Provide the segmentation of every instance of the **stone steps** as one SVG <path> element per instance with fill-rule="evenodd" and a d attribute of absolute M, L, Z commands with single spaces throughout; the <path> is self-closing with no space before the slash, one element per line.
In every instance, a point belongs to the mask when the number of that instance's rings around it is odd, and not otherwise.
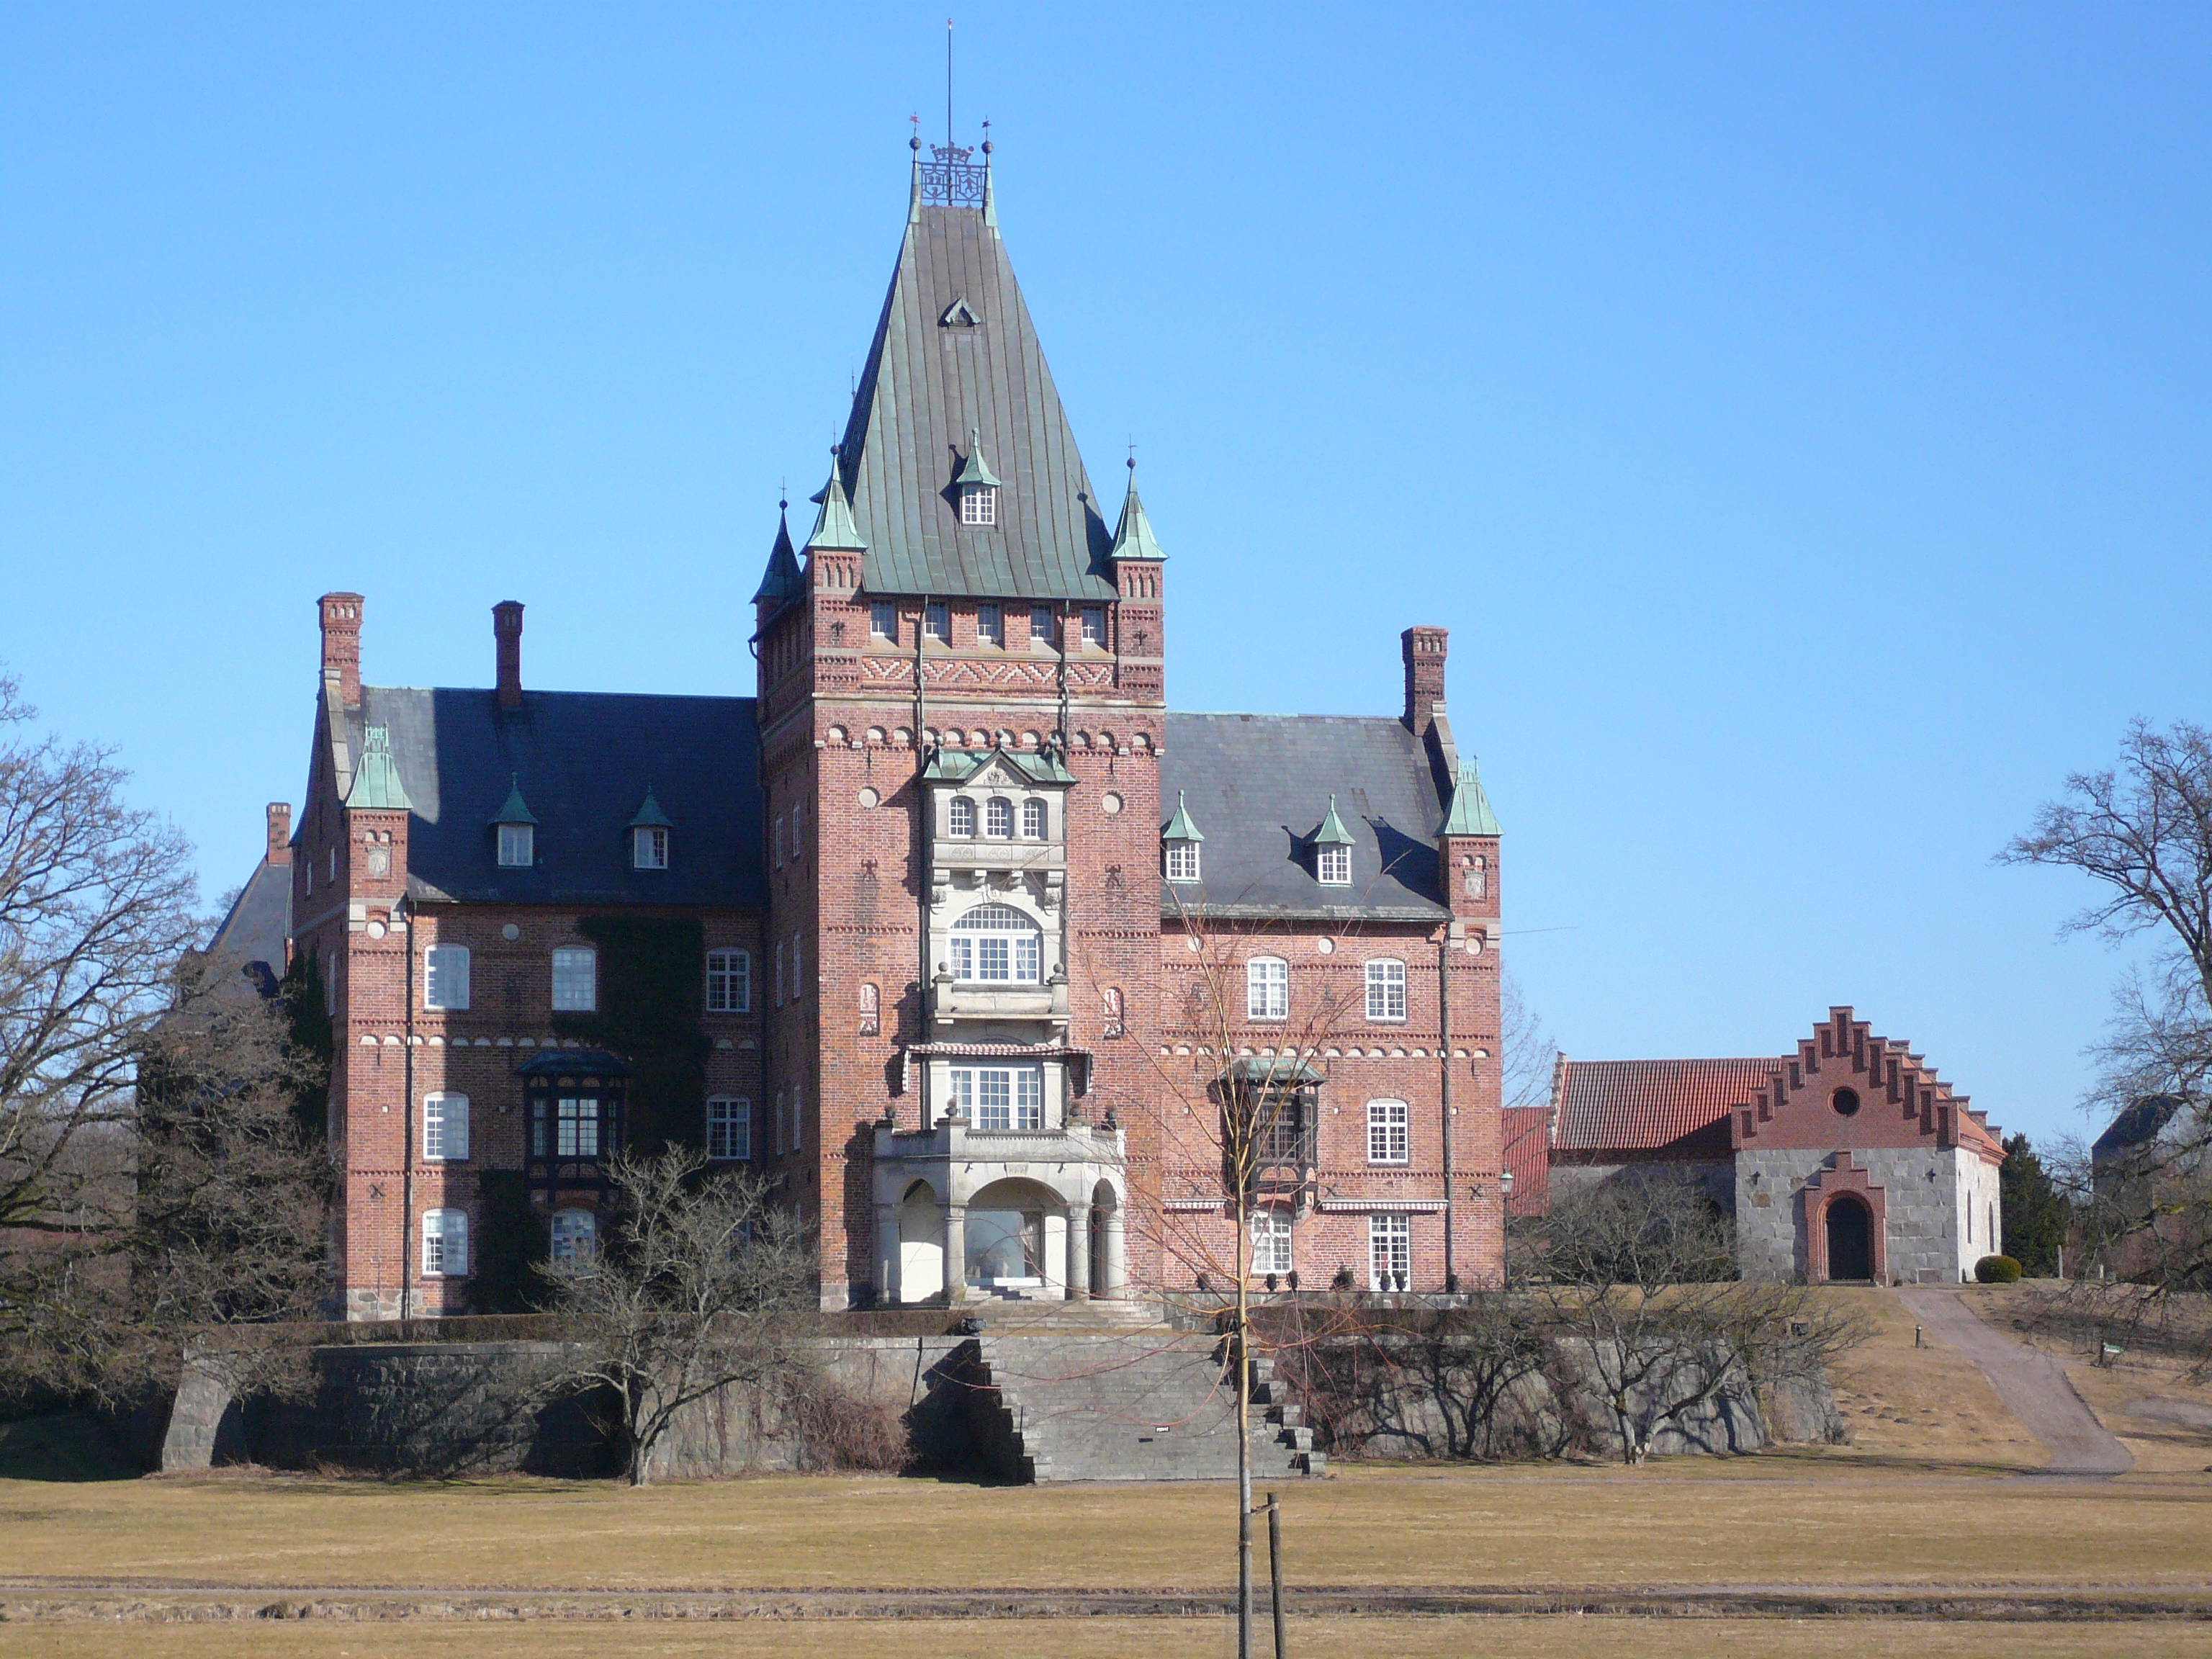
<path fill-rule="evenodd" d="M 981 1322 L 970 1417 L 978 1438 L 1006 1478 L 1030 1481 L 1233 1479 L 1237 1466 L 1235 1382 L 1218 1340 L 1161 1326 L 1074 1321 L 1015 1324 L 988 1315 Z M 1261 1358 L 1250 1368 L 1252 1465 L 1255 1480 L 1322 1474 L 1326 1460 L 1312 1449 L 1312 1431 L 1273 1375 L 1273 1363 Z"/>

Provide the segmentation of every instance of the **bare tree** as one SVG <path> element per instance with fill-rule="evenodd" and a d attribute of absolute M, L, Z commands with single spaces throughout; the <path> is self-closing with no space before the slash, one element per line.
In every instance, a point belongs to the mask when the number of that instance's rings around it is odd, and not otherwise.
<path fill-rule="evenodd" d="M 10 682 L 0 682 L 0 1389 L 120 1403 L 175 1382 L 189 1343 L 236 1387 L 268 1382 L 298 1366 L 283 1342 L 241 1339 L 235 1328 L 312 1316 L 324 1294 L 328 1161 L 296 1112 L 301 1097 L 321 1093 L 323 1061 L 291 1042 L 285 1005 L 227 963 L 191 951 L 190 850 L 166 827 L 122 802 L 122 775 L 104 750 L 11 738 L 30 718 Z"/>
<path fill-rule="evenodd" d="M 1617 1437 L 1624 1462 L 1643 1463 L 1663 1431 L 1682 1428 L 1724 1393 L 1760 1391 L 1824 1375 L 1827 1360 L 1864 1338 L 1862 1323 L 1802 1284 L 1738 1281 L 1732 1225 L 1696 1182 L 1684 1176 L 1623 1176 L 1554 1193 L 1550 1210 L 1525 1236 L 1531 1249 L 1522 1283 L 1556 1327 L 1577 1338 L 1594 1391 Z"/>
<path fill-rule="evenodd" d="M 749 1170 L 712 1173 L 703 1154 L 679 1146 L 652 1158 L 618 1154 L 605 1164 L 616 1199 L 612 1223 L 599 1248 L 578 1261 L 542 1267 L 555 1289 L 553 1316 L 568 1357 L 551 1382 L 560 1390 L 605 1389 L 616 1401 L 616 1430 L 630 1484 L 648 1483 L 656 1448 L 684 1408 L 727 1386 L 791 1387 L 811 1373 L 808 1340 L 814 1331 L 813 1255 L 803 1228 L 788 1208 L 771 1202 L 771 1183 Z"/>
<path fill-rule="evenodd" d="M 2123 977 L 2104 1041 L 2094 1049 L 2100 1076 L 2085 1106 L 2106 1119 L 2147 1103 L 2159 1103 L 2160 1122 L 2115 1179 L 2099 1182 L 2092 1227 L 2130 1257 L 2130 1267 L 2163 1285 L 2200 1287 L 2212 1278 L 2212 732 L 2183 721 L 2163 732 L 2139 719 L 2129 726 L 2116 768 L 2069 776 L 2063 796 L 2039 808 L 2033 829 L 1999 853 L 1999 861 L 2076 869 L 2100 885 L 2100 896 L 2068 922 L 2066 931 L 2094 933 L 2115 945 L 2148 935 L 2153 946 L 2148 963 Z"/>
<path fill-rule="evenodd" d="M 1559 1051 L 1540 1015 L 1528 1004 L 1522 987 L 1510 969 L 1502 969 L 1500 983 L 1501 1030 L 1499 1037 L 1502 1104 L 1510 1107 L 1541 1103 L 1548 1100 Z"/>

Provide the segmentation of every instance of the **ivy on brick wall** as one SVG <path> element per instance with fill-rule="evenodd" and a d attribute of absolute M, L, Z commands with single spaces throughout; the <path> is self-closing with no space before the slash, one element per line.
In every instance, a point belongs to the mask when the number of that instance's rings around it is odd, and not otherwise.
<path fill-rule="evenodd" d="M 327 1127 L 329 1086 L 336 1046 L 333 1020 L 327 1009 L 324 983 L 313 951 L 296 952 L 280 984 L 289 1042 L 295 1053 L 312 1060 L 311 1073 L 293 1092 L 292 1113 L 302 1132 L 317 1143 L 324 1139 Z"/>
<path fill-rule="evenodd" d="M 549 1231 L 546 1219 L 532 1204 L 526 1176 L 520 1170 L 483 1170 L 477 1176 L 480 1206 L 476 1270 L 471 1284 L 471 1309 L 477 1313 L 513 1314 L 538 1311 L 545 1305 L 548 1288 L 535 1269 L 549 1255 Z"/>
<path fill-rule="evenodd" d="M 675 1144 L 703 1149 L 707 1060 L 712 1046 L 702 1028 L 704 941 L 702 923 L 695 919 L 611 915 L 582 917 L 578 927 L 598 946 L 598 1012 L 554 1015 L 554 1030 L 564 1042 L 609 1050 L 626 1058 L 635 1070 L 627 1087 L 627 1146 L 649 1157 Z"/>

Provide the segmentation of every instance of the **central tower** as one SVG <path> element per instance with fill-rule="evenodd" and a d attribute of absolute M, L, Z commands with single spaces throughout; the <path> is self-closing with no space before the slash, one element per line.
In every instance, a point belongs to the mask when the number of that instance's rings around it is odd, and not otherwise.
<path fill-rule="evenodd" d="M 1125 1241 L 1126 1173 L 1150 1114 L 1128 1109 L 1154 1091 L 1160 895 L 1158 758 L 1164 736 L 1164 557 L 1131 477 L 1110 529 L 1082 461 L 1000 234 L 989 153 L 915 141 L 907 225 L 889 294 L 803 550 L 781 526 L 755 602 L 769 893 L 763 1133 L 769 1168 L 819 1231 L 823 1305 L 1006 1292 L 1048 1297 L 1118 1293 L 1141 1269 Z"/>

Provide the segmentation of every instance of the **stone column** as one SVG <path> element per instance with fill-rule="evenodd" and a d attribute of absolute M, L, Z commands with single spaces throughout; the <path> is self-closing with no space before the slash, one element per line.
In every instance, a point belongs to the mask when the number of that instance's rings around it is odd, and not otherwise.
<path fill-rule="evenodd" d="M 1090 1203 L 1083 1199 L 1068 1206 L 1066 1225 L 1067 1266 L 1065 1279 L 1066 1300 L 1073 1302 L 1088 1301 L 1090 1295 Z"/>
<path fill-rule="evenodd" d="M 1123 1209 L 1118 1205 L 1105 1213 L 1105 1255 L 1104 1267 L 1106 1283 L 1102 1291 L 1108 1297 L 1120 1299 L 1127 1296 L 1125 1227 Z"/>
<path fill-rule="evenodd" d="M 947 1201 L 945 1212 L 944 1275 L 948 1304 L 956 1304 L 966 1301 L 964 1231 L 965 1203 Z"/>
<path fill-rule="evenodd" d="M 877 1276 L 876 1285 L 878 1304 L 895 1306 L 901 1301 L 902 1255 L 898 1206 L 880 1200 L 875 1207 Z"/>

